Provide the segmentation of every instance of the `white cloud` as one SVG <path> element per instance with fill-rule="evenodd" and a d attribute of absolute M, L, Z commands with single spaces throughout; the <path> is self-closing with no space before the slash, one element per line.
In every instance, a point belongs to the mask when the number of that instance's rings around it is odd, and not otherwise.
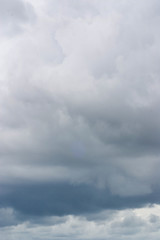
<path fill-rule="evenodd" d="M 62 239 L 87 239 L 85 240 L 94 239 L 114 239 L 118 240 L 123 239 L 150 239 L 157 240 L 160 233 L 159 232 L 160 220 L 159 205 L 155 205 L 151 207 L 146 207 L 139 209 L 133 209 L 118 211 L 109 212 L 109 211 L 101 212 L 106 217 L 102 220 L 88 220 L 83 217 L 75 217 L 71 215 L 69 216 L 59 218 L 53 217 L 49 218 L 42 222 L 43 225 L 39 224 L 35 224 L 29 222 L 25 222 L 16 226 L 11 226 L 0 229 L 1 235 L 5 239 L 10 239 L 10 238 L 19 240 L 20 239 L 27 239 L 28 237 L 31 239 Z M 47 221 L 47 225 L 45 225 L 45 221 Z"/>

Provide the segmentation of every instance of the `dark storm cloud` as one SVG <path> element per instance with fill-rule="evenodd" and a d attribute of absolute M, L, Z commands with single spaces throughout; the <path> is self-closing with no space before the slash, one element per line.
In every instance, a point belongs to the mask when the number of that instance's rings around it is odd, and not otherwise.
<path fill-rule="evenodd" d="M 103 210 L 108 209 L 120 209 L 135 208 L 143 206 L 144 204 L 155 203 L 160 203 L 160 191 L 158 190 L 153 194 L 143 195 L 145 196 L 127 197 L 121 197 L 117 195 L 113 195 L 108 189 L 101 189 L 91 186 L 83 184 L 76 185 L 65 183 L 52 183 L 48 184 L 36 184 L 13 186 L 7 186 L 7 193 L 1 194 L 0 205 L 2 207 L 14 209 L 18 212 L 23 216 L 27 215 L 30 219 L 30 216 L 51 216 L 53 215 L 58 216 L 62 216 L 71 214 L 76 215 L 84 215 L 92 213 L 96 213 Z"/>

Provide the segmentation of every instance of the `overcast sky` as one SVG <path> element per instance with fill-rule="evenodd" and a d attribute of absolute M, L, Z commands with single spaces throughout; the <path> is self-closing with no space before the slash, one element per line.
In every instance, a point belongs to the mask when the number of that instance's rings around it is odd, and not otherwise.
<path fill-rule="evenodd" d="M 0 235 L 2 240 L 119 240 L 160 240 L 160 66 L 160 0 L 4 0 L 0 0 Z"/>

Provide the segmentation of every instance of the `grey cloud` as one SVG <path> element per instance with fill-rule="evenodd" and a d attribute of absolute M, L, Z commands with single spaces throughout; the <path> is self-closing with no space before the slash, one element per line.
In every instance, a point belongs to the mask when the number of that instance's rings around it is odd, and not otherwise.
<path fill-rule="evenodd" d="M 11 208 L 1 208 L 0 211 L 0 227 L 4 227 L 9 226 L 16 225 L 21 222 L 20 219 L 18 220 L 16 212 Z"/>
<path fill-rule="evenodd" d="M 151 214 L 150 218 L 150 222 L 155 223 L 159 222 L 160 218 L 157 216 L 153 214 Z"/>
<path fill-rule="evenodd" d="M 160 101 L 159 92 L 159 30 L 158 17 L 159 2 L 147 0 L 136 3 L 132 0 L 128 1 L 64 1 L 60 1 L 43 1 L 33 2 L 14 1 L 10 4 L 6 1 L 0 1 L 1 8 L 0 15 L 5 26 L 11 25 L 8 29 L 14 32 L 14 27 L 23 27 L 23 34 L 16 35 L 12 38 L 2 31 L 0 48 L 3 58 L 0 62 L 1 79 L 0 96 L 0 125 L 1 129 L 0 142 L 0 161 L 1 165 L 0 174 L 1 197 L 0 202 L 2 208 L 11 208 L 15 209 L 29 218 L 33 215 L 38 216 L 55 215 L 59 216 L 71 214 L 79 215 L 96 214 L 100 211 L 107 209 L 124 209 L 132 207 L 140 207 L 146 204 L 159 203 L 159 164 L 160 150 L 159 105 Z M 36 12 L 36 23 L 31 24 Z"/>
<path fill-rule="evenodd" d="M 24 2 L 19 0 L 15 0 L 11 2 L 9 1 L 5 1 L 1 0 L 0 2 L 1 6 L 0 15 L 2 20 L 5 21 L 9 18 L 11 18 L 12 17 L 23 21 L 27 19 L 25 6 Z"/>
<path fill-rule="evenodd" d="M 7 192 L 1 195 L 0 205 L 5 208 L 9 207 L 14 209 L 22 215 L 27 216 L 30 218 L 35 216 L 63 216 L 71 214 L 76 215 L 86 215 L 94 213 L 94 214 L 106 209 L 113 209 L 111 210 L 120 209 L 135 208 L 143 206 L 145 204 L 155 203 L 159 204 L 159 198 L 160 192 L 158 191 L 155 193 L 139 196 L 130 196 L 132 197 L 113 195 L 107 188 L 103 189 L 96 188 L 92 186 L 84 184 L 76 184 L 61 183 L 57 183 L 37 184 L 33 183 L 31 184 L 15 185 L 6 186 Z"/>
<path fill-rule="evenodd" d="M 27 1 L 19 0 L 7 1 L 9 0 L 1 0 L 0 3 L 0 12 L 1 28 L 2 34 L 4 33 L 8 35 L 13 35 L 16 33 L 20 32 L 22 29 L 22 25 L 28 21 L 33 23 L 36 17 L 33 6 L 29 3 Z"/>

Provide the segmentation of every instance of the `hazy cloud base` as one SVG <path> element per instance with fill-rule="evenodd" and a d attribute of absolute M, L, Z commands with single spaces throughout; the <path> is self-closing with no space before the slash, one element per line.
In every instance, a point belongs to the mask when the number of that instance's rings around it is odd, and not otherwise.
<path fill-rule="evenodd" d="M 94 239 L 106 239 L 105 233 L 109 234 L 107 239 L 124 239 L 122 222 L 128 217 L 129 208 L 140 208 L 147 204 L 159 204 L 160 189 L 159 184 L 160 129 L 159 125 L 160 119 L 160 85 L 159 81 L 160 39 L 159 27 L 160 15 L 160 4 L 158 0 L 141 0 L 137 2 L 130 0 L 60 0 L 43 0 L 29 1 L 15 0 L 9 1 L 0 0 L 0 70 L 1 74 L 0 83 L 0 214 L 0 224 L 4 240 L 11 239 L 9 234 L 13 233 L 13 239 L 51 239 L 52 230 L 59 231 L 57 238 L 74 239 L 90 239 L 89 230 L 85 231 L 87 236 L 81 235 L 81 225 L 85 224 L 89 228 L 92 220 L 95 229 L 99 228 L 97 216 L 98 213 L 107 216 L 106 212 L 111 210 L 117 214 L 125 213 L 118 226 L 119 235 L 113 236 L 109 229 L 103 224 L 107 231 L 100 237 L 98 229 Z M 132 224 L 127 231 L 131 231 L 127 239 L 146 239 L 146 237 L 132 234 L 140 231 L 135 228 L 131 232 Z M 159 232 L 150 226 L 150 238 L 158 240 Z M 44 223 L 46 236 L 34 234 L 31 229 L 36 232 Z M 61 224 L 67 229 L 66 236 L 61 236 Z M 149 220 L 143 216 L 142 233 Z M 53 217 L 59 230 L 51 229 L 52 223 Z M 78 227 L 71 226 L 69 221 L 78 221 Z M 158 221 L 160 215 L 152 217 L 150 222 Z M 137 214 L 135 222 L 141 220 Z M 107 222 L 107 227 L 112 223 Z M 87 220 L 89 215 L 91 220 Z"/>

